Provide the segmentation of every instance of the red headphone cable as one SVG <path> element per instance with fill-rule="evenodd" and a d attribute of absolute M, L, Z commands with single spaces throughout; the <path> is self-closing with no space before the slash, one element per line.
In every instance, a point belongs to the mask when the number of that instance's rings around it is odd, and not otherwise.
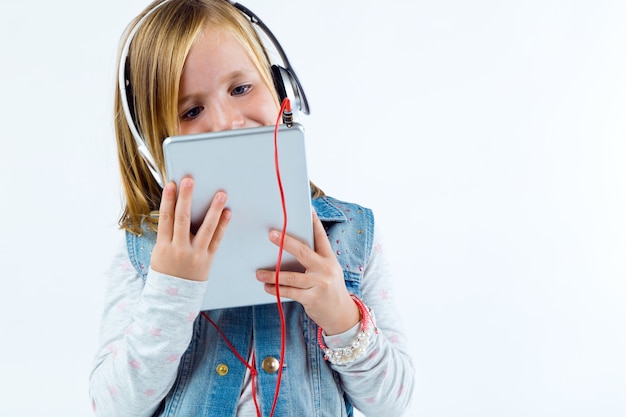
<path fill-rule="evenodd" d="M 280 173 L 277 136 L 281 118 L 285 124 L 290 128 L 293 124 L 293 116 L 289 99 L 285 98 L 281 105 L 274 131 L 274 160 L 276 172 L 276 176 L 279 189 L 283 214 L 283 219 L 282 232 L 280 236 L 279 248 L 276 265 L 275 284 L 277 305 L 281 327 L 281 348 L 278 372 L 275 393 L 270 416 L 273 417 L 277 403 L 280 387 L 284 362 L 286 339 L 286 328 L 284 316 L 280 295 L 279 277 L 282 260 L 282 255 L 284 248 L 284 242 L 287 225 L 287 212 L 283 186 Z M 247 367 L 251 374 L 252 394 L 256 410 L 257 416 L 260 417 L 261 414 L 256 395 L 256 377 L 258 373 L 256 369 L 256 363 L 254 352 L 252 354 L 252 366 L 238 353 L 236 349 L 217 325 L 203 310 L 201 313 L 213 326 L 218 332 L 239 360 Z"/>
<path fill-rule="evenodd" d="M 280 121 L 282 116 L 283 120 L 288 127 L 292 127 L 293 119 L 290 102 L 288 98 L 284 98 L 276 121 L 274 132 L 274 159 L 276 171 L 276 176 L 279 189 L 283 214 L 283 225 L 280 237 L 279 249 L 277 258 L 276 267 L 275 284 L 277 305 L 281 326 L 281 349 L 275 394 L 270 417 L 272 417 L 274 413 L 278 398 L 284 362 L 286 338 L 286 328 L 283 310 L 280 295 L 279 275 L 284 247 L 284 241 L 287 228 L 287 212 L 283 186 L 280 172 L 278 148 L 277 138 Z"/>

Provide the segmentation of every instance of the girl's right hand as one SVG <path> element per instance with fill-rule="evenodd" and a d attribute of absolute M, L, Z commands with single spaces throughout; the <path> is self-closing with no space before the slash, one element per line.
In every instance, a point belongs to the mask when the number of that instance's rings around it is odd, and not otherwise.
<path fill-rule="evenodd" d="M 195 235 L 191 233 L 191 202 L 194 185 L 192 178 L 183 178 L 180 183 L 180 190 L 177 198 L 176 185 L 173 181 L 165 185 L 162 196 L 160 207 L 156 242 L 151 257 L 151 268 L 158 272 L 177 277 L 197 281 L 206 281 L 213 258 L 223 237 L 231 216 L 231 211 L 225 208 L 227 196 L 223 191 L 217 192 L 203 221 Z"/>

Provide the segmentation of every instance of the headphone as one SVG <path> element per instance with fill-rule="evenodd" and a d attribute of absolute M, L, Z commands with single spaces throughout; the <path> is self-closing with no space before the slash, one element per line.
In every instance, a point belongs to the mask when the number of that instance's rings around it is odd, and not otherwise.
<path fill-rule="evenodd" d="M 308 101 L 301 84 L 283 49 L 277 39 L 267 26 L 250 10 L 244 6 L 232 0 L 224 0 L 233 6 L 249 19 L 251 23 L 260 29 L 270 41 L 282 61 L 282 65 L 271 64 L 271 70 L 274 86 L 281 102 L 286 98 L 290 100 L 294 109 L 308 115 L 310 113 Z M 138 147 L 138 151 L 146 163 L 152 175 L 160 186 L 164 187 L 164 181 L 155 161 L 146 143 L 141 136 L 134 119 L 133 96 L 130 81 L 130 61 L 128 55 L 131 43 L 137 31 L 146 19 L 170 0 L 164 0 L 146 13 L 134 26 L 130 32 L 122 49 L 120 56 L 118 76 L 118 84 L 123 112 L 132 135 Z M 261 45 L 267 50 L 265 44 Z"/>

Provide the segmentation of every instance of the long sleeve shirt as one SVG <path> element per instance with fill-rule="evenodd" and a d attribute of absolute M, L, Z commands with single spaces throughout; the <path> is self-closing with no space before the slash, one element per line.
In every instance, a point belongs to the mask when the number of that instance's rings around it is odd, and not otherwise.
<path fill-rule="evenodd" d="M 95 413 L 99 416 L 121 416 L 119 409 L 127 416 L 151 416 L 174 383 L 180 359 L 190 343 L 194 321 L 198 315 L 207 282 L 196 282 L 173 277 L 150 270 L 145 282 L 131 264 L 125 243 L 121 243 L 108 272 L 100 334 L 100 345 L 95 356 L 90 381 L 90 392 Z M 376 232 L 370 261 L 365 270 L 361 285 L 362 297 L 367 306 L 372 310 L 379 333 L 374 335 L 366 353 L 353 362 L 345 365 L 330 365 L 340 376 L 342 386 L 354 406 L 366 416 L 399 415 L 407 408 L 412 396 L 414 381 L 414 371 L 400 317 L 394 300 L 390 269 L 378 232 Z M 252 396 L 252 386 L 248 373 L 242 389 L 237 417 L 256 416 Z M 359 331 L 357 325 L 344 333 L 324 337 L 325 344 L 332 349 L 338 349 L 349 345 Z"/>

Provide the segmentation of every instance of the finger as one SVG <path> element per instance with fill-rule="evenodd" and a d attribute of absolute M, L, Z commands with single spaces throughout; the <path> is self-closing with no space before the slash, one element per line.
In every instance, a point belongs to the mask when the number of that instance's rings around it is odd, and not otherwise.
<path fill-rule="evenodd" d="M 209 253 L 214 254 L 217 250 L 224 236 L 229 222 L 231 218 L 232 213 L 229 209 L 225 209 L 221 214 L 220 220 L 214 233 L 208 248 Z"/>
<path fill-rule="evenodd" d="M 320 256 L 326 258 L 334 258 L 333 250 L 327 236 L 323 225 L 314 210 L 312 216 L 314 241 L 315 251 L 304 243 L 288 235 L 284 238 L 284 250 L 296 257 L 300 264 L 307 269 L 313 267 L 321 261 Z M 270 240 L 279 247 L 281 236 L 281 232 L 275 231 L 270 231 Z"/>
<path fill-rule="evenodd" d="M 312 288 L 311 280 L 305 274 L 289 271 L 280 271 L 278 276 L 280 288 L 286 287 L 302 289 L 308 289 Z M 258 270 L 256 276 L 258 281 L 268 284 L 276 284 L 276 271 Z"/>
<path fill-rule="evenodd" d="M 325 229 L 321 221 L 317 215 L 315 211 L 313 211 L 313 216 L 312 216 L 315 252 L 324 257 L 334 256 L 333 250 Z"/>
<path fill-rule="evenodd" d="M 279 289 L 281 298 L 288 298 L 299 302 L 304 303 L 303 296 L 306 294 L 304 290 L 299 288 L 284 286 L 281 285 Z M 277 288 L 275 284 L 266 283 L 264 286 L 264 290 L 269 294 L 275 296 L 277 295 Z"/>
<path fill-rule="evenodd" d="M 208 248 L 214 238 L 220 239 L 224 232 L 225 225 L 221 223 L 225 221 L 227 224 L 230 217 L 230 211 L 226 211 L 225 207 L 227 196 L 224 192 L 218 192 L 213 198 L 205 217 L 196 234 L 194 241 L 194 245 L 198 245 L 204 248 Z M 216 237 L 216 233 L 221 235 L 217 236 Z"/>
<path fill-rule="evenodd" d="M 306 244 L 288 235 L 284 236 L 284 242 L 283 249 L 295 257 L 302 266 L 306 269 L 310 268 L 314 265 L 316 254 L 313 249 Z M 275 245 L 280 246 L 281 242 L 282 233 L 273 229 L 268 236 Z"/>
<path fill-rule="evenodd" d="M 172 239 L 173 221 L 176 196 L 176 184 L 173 182 L 168 182 L 163 189 L 159 211 L 159 218 L 157 230 L 157 242 L 162 241 L 169 241 Z"/>
<path fill-rule="evenodd" d="M 173 240 L 182 243 L 189 242 L 191 222 L 190 218 L 191 214 L 191 205 L 194 183 L 192 179 L 187 177 L 182 179 L 179 186 L 178 197 L 176 202 L 176 206 L 174 210 L 174 219 Z"/>

